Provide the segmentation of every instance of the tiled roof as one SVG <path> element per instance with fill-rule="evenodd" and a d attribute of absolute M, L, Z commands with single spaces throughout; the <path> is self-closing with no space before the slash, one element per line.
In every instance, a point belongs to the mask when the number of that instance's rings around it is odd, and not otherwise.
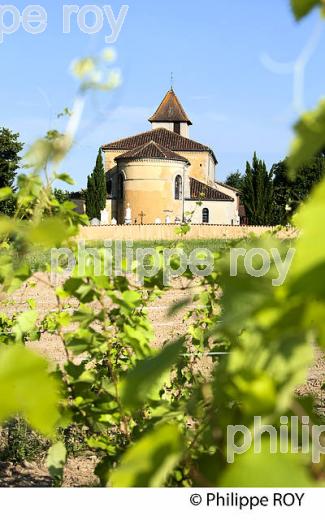
<path fill-rule="evenodd" d="M 163 147 L 164 146 L 158 144 L 154 141 L 150 141 L 150 142 L 128 151 L 116 157 L 116 161 L 122 160 L 147 159 L 152 159 L 171 160 L 183 162 L 188 162 L 188 160 L 167 148 Z"/>
<path fill-rule="evenodd" d="M 234 200 L 233 198 L 223 193 L 218 190 L 207 185 L 193 178 L 190 178 L 190 200 L 197 200 L 222 201 L 226 201 L 233 202 Z"/>
<path fill-rule="evenodd" d="M 190 151 L 199 152 L 207 151 L 211 153 L 216 163 L 218 162 L 213 152 L 209 147 L 180 135 L 176 133 L 163 128 L 158 128 L 153 130 L 113 142 L 102 146 L 102 150 L 114 150 L 127 151 L 144 145 L 154 140 L 158 144 L 173 151 L 180 152 Z"/>
<path fill-rule="evenodd" d="M 185 122 L 191 125 L 192 124 L 182 106 L 178 98 L 172 89 L 167 92 L 167 93 L 158 108 L 154 114 L 149 120 L 151 122 Z"/>

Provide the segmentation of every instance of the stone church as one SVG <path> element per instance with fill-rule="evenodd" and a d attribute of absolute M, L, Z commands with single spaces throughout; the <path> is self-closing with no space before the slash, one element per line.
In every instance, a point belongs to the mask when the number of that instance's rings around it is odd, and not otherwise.
<path fill-rule="evenodd" d="M 236 190 L 215 180 L 218 161 L 212 149 L 189 138 L 191 122 L 173 89 L 167 92 L 155 113 L 149 119 L 151 130 L 103 145 L 102 150 L 105 156 L 105 166 L 107 174 L 107 185 L 108 197 L 107 204 L 108 222 L 148 224 L 170 223 L 188 221 L 194 223 L 239 225 L 239 195 Z"/>

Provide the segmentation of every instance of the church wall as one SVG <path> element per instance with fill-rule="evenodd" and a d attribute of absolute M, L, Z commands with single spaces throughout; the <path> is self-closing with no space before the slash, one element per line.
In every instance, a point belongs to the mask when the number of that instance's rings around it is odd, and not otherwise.
<path fill-rule="evenodd" d="M 192 219 L 193 224 L 203 224 L 202 213 L 203 209 L 206 208 L 209 210 L 209 224 L 228 225 L 235 225 L 239 224 L 237 206 L 236 201 L 232 202 L 226 201 L 203 201 L 201 206 L 198 206 L 195 201 L 185 201 L 185 212 L 194 212 Z"/>
<path fill-rule="evenodd" d="M 191 164 L 189 168 L 188 175 L 202 182 L 208 184 L 213 185 L 215 181 L 215 171 L 216 169 L 214 161 L 211 155 L 208 151 L 200 152 L 177 151 L 178 154 L 188 159 Z M 117 170 L 117 166 L 115 160 L 115 158 L 125 152 L 126 150 L 112 150 L 108 151 L 105 151 L 105 171 L 114 174 Z"/>
<path fill-rule="evenodd" d="M 180 135 L 184 137 L 189 138 L 189 125 L 186 123 L 181 123 L 181 131 Z"/>
<path fill-rule="evenodd" d="M 152 130 L 159 129 L 157 128 L 162 128 L 166 129 L 170 131 L 174 131 L 174 123 L 172 122 L 153 122 L 152 125 Z M 189 138 L 189 126 L 187 123 L 183 122 L 181 123 L 180 124 L 180 135 L 184 137 Z"/>
<path fill-rule="evenodd" d="M 117 169 L 117 165 L 115 159 L 117 156 L 127 151 L 128 150 L 109 150 L 104 152 L 104 163 L 105 171 L 110 173 L 114 173 Z"/>
<path fill-rule="evenodd" d="M 163 128 L 170 131 L 174 131 L 174 126 L 173 122 L 153 122 L 152 125 L 152 130 L 158 129 L 159 128 Z"/>
<path fill-rule="evenodd" d="M 215 169 L 215 165 L 214 161 L 209 152 L 196 152 L 180 151 L 179 154 L 189 160 L 190 166 L 188 171 L 188 175 L 206 184 L 214 185 Z"/>
<path fill-rule="evenodd" d="M 122 224 L 127 206 L 129 203 L 132 213 L 132 222 L 141 222 L 141 218 L 140 214 L 144 212 L 143 221 L 144 224 L 154 223 L 158 218 L 164 223 L 167 215 L 169 215 L 172 222 L 177 218 L 182 219 L 183 207 L 182 200 L 175 200 L 174 195 L 174 183 L 177 175 L 183 176 L 184 168 L 185 164 L 174 161 L 142 160 L 130 162 L 120 164 L 120 171 L 125 175 L 124 190 L 123 216 L 118 219 Z"/>
<path fill-rule="evenodd" d="M 87 240 L 131 240 L 135 241 L 154 240 L 168 240 L 173 241 L 177 236 L 176 231 L 180 226 L 163 224 L 161 225 L 141 225 L 112 226 L 87 226 L 81 227 L 78 239 Z M 300 233 L 294 228 L 288 228 L 279 230 L 275 227 L 259 226 L 204 225 L 192 225 L 188 234 L 182 237 L 182 240 L 210 239 L 235 239 L 248 237 L 252 234 L 259 236 L 267 232 L 276 232 L 277 236 L 281 239 L 287 238 L 292 239 L 297 237 Z"/>
<path fill-rule="evenodd" d="M 235 199 L 236 200 L 236 204 L 238 210 L 239 208 L 239 196 L 236 195 L 236 191 L 233 190 L 225 186 L 218 183 L 216 183 L 216 187 L 220 192 L 224 193 L 229 196 Z"/>

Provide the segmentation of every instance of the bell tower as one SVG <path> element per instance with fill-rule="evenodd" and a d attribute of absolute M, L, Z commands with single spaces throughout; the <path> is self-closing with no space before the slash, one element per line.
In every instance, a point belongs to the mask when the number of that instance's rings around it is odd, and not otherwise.
<path fill-rule="evenodd" d="M 152 125 L 152 129 L 163 128 L 174 132 L 184 137 L 189 137 L 189 128 L 192 124 L 183 107 L 175 93 L 172 86 L 171 88 L 167 93 L 154 114 L 149 120 Z"/>

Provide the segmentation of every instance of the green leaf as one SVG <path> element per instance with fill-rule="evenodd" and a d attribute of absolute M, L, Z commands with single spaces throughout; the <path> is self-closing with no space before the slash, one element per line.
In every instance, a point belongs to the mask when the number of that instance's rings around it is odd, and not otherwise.
<path fill-rule="evenodd" d="M 29 240 L 34 244 L 40 245 L 48 247 L 56 246 L 60 246 L 65 240 L 74 235 L 77 231 L 74 226 L 69 226 L 62 218 L 56 217 L 50 217 L 42 221 L 37 225 L 33 227 L 29 230 Z"/>
<path fill-rule="evenodd" d="M 124 291 L 122 294 L 122 298 L 127 305 L 132 309 L 140 305 L 141 303 L 141 296 L 138 291 L 133 291 L 127 290 L 129 291 Z"/>
<path fill-rule="evenodd" d="M 289 171 L 289 176 L 294 177 L 297 169 L 308 161 L 325 146 L 325 100 L 322 100 L 317 109 L 313 111 L 304 114 L 300 120 L 295 126 L 295 130 L 297 135 L 293 143 L 291 152 L 288 159 Z"/>
<path fill-rule="evenodd" d="M 7 348 L 0 346 L 0 423 L 11 417 L 19 413 L 23 414 L 28 422 L 35 428 L 46 435 L 51 435 L 54 431 L 55 425 L 59 418 L 58 406 L 59 396 L 58 386 L 54 379 L 48 374 L 48 366 L 46 360 L 40 357 L 33 352 L 24 347 L 18 346 Z"/>
<path fill-rule="evenodd" d="M 60 441 L 51 446 L 51 447 L 48 451 L 46 462 L 47 467 L 50 474 L 53 479 L 58 480 L 56 479 L 62 480 L 63 476 L 63 472 L 67 456 L 67 451 L 65 446 L 63 442 Z"/>
<path fill-rule="evenodd" d="M 15 221 L 15 220 L 5 216 L 1 216 L 0 219 L 0 235 L 4 234 L 8 234 L 14 232 L 16 229 L 17 225 Z"/>
<path fill-rule="evenodd" d="M 291 269 L 289 272 L 290 277 L 295 278 L 325 264 L 325 241 L 323 220 L 324 216 L 325 186 L 325 178 L 316 188 L 306 203 L 302 205 L 294 221 L 295 225 L 302 230 L 296 244 L 296 252 Z M 318 286 L 319 283 L 319 277 L 315 281 Z"/>
<path fill-rule="evenodd" d="M 324 9 L 324 4 L 322 0 L 291 0 L 291 6 L 294 14 L 297 20 L 301 19 L 311 12 L 314 8 L 318 6 L 319 7 L 323 6 Z"/>
<path fill-rule="evenodd" d="M 262 444 L 261 453 L 254 453 L 253 448 L 246 452 L 240 455 L 235 455 L 235 462 L 231 464 L 217 483 L 218 486 L 227 487 L 308 487 L 315 485 L 309 476 L 304 464 L 305 460 L 301 454 L 293 454 L 289 453 L 283 454 L 279 453 L 273 454 L 270 453 L 270 442 L 262 439 Z"/>
<path fill-rule="evenodd" d="M 171 343 L 155 356 L 139 361 L 136 366 L 126 377 L 121 383 L 120 394 L 121 399 L 124 406 L 130 409 L 140 408 L 144 403 L 150 399 L 159 399 L 159 391 L 169 379 L 171 367 L 176 362 L 184 343 L 184 338 L 177 342 Z"/>
<path fill-rule="evenodd" d="M 11 188 L 9 187 L 5 187 L 0 189 L 0 201 L 2 201 L 8 199 L 13 193 Z"/>
<path fill-rule="evenodd" d="M 149 343 L 153 337 L 153 332 L 151 326 L 147 326 L 147 324 L 144 319 L 143 320 L 139 320 L 135 327 L 133 324 L 132 326 L 125 324 L 123 328 L 123 331 L 120 335 L 120 337 L 124 343 L 132 347 L 135 352 L 139 358 L 145 357 L 150 355 L 151 350 L 149 346 Z M 120 311 L 121 315 L 122 313 L 121 311 L 122 307 L 121 306 Z"/>
<path fill-rule="evenodd" d="M 73 185 L 75 184 L 75 182 L 71 177 L 69 174 L 65 173 L 60 173 L 62 174 L 55 174 L 55 179 L 59 180 L 66 183 L 66 184 Z"/>
<path fill-rule="evenodd" d="M 176 232 L 177 235 L 179 235 L 183 236 L 189 233 L 191 229 L 191 226 L 188 224 L 183 224 L 177 228 L 175 232 Z"/>
<path fill-rule="evenodd" d="M 92 57 L 87 57 L 73 62 L 72 67 L 72 71 L 73 73 L 76 77 L 81 79 L 85 77 L 94 71 L 95 67 L 95 61 Z"/>
<path fill-rule="evenodd" d="M 17 341 L 21 341 L 23 339 L 24 335 L 33 330 L 35 326 L 38 315 L 37 311 L 31 310 L 18 315 L 16 322 L 12 330 L 16 337 Z"/>
<path fill-rule="evenodd" d="M 178 426 L 174 424 L 164 424 L 144 436 L 126 451 L 122 457 L 119 466 L 112 473 L 108 483 L 111 487 L 159 487 L 164 485 L 168 477 L 178 463 L 182 455 L 183 447 L 183 439 Z"/>

